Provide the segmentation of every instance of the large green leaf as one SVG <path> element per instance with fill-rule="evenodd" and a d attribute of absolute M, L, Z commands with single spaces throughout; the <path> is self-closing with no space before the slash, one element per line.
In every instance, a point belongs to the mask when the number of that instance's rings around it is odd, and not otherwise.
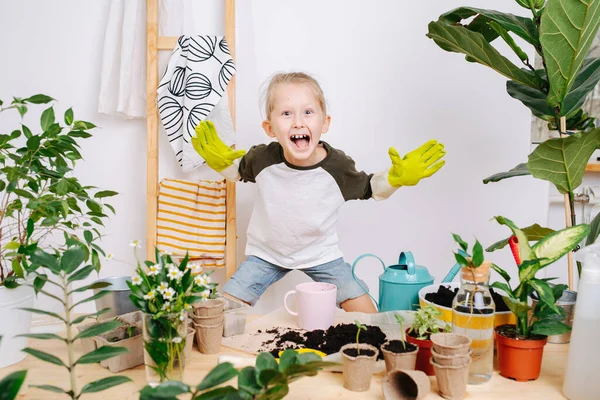
<path fill-rule="evenodd" d="M 73 340 L 92 337 L 109 332 L 123 325 L 120 321 L 108 321 L 106 322 L 102 322 L 94 325 L 80 332 Z"/>
<path fill-rule="evenodd" d="M 506 172 L 497 173 L 483 180 L 483 183 L 486 184 L 490 182 L 497 182 L 509 178 L 519 176 L 532 175 L 527 168 L 527 163 L 522 163 L 517 165 L 517 166 Z"/>
<path fill-rule="evenodd" d="M 512 97 L 522 102 L 524 105 L 530 109 L 534 116 L 546 121 L 555 115 L 554 109 L 547 104 L 547 94 L 543 91 L 539 89 L 530 87 L 514 81 L 508 80 L 506 86 L 507 93 Z"/>
<path fill-rule="evenodd" d="M 564 101 L 564 107 L 563 105 L 564 114 L 569 118 L 574 115 L 583 104 L 588 94 L 593 90 L 600 80 L 600 58 L 585 59 L 584 62 L 571 88 Z"/>
<path fill-rule="evenodd" d="M 535 88 L 542 88 L 543 82 L 539 76 L 532 71 L 521 69 L 499 53 L 492 45 L 487 42 L 483 35 L 469 30 L 463 26 L 450 25 L 442 21 L 437 22 L 431 22 L 428 26 L 429 32 L 427 36 L 432 39 L 443 49 L 450 52 L 455 52 L 464 54 L 471 59 L 481 64 L 489 67 L 511 80 L 519 82 L 527 86 Z"/>
<path fill-rule="evenodd" d="M 80 357 L 76 362 L 76 364 L 91 364 L 99 362 L 116 356 L 128 352 L 127 348 L 121 347 L 104 346 L 99 348 Z"/>
<path fill-rule="evenodd" d="M 57 365 L 62 366 L 66 366 L 61 359 L 51 354 L 38 350 L 30 348 L 24 348 L 22 351 L 35 357 L 43 361 Z"/>
<path fill-rule="evenodd" d="M 549 228 L 543 227 L 536 223 L 534 224 L 522 229 L 526 236 L 529 241 L 537 241 L 550 234 L 554 232 L 554 230 Z M 504 248 L 508 243 L 510 237 L 499 241 L 486 248 L 486 252 L 492 252 Z"/>
<path fill-rule="evenodd" d="M 590 233 L 587 238 L 586 241 L 585 245 L 587 246 L 595 243 L 597 239 L 600 234 L 600 213 L 598 213 L 593 219 L 590 224 Z"/>
<path fill-rule="evenodd" d="M 539 32 L 540 40 L 543 49 L 550 87 L 548 102 L 553 107 L 560 107 L 560 115 L 565 115 L 564 99 L 569 92 L 581 67 L 600 25 L 600 1 L 594 0 L 548 0 L 545 8 L 542 13 Z"/>
<path fill-rule="evenodd" d="M 92 393 L 102 391 L 110 388 L 124 383 L 131 382 L 130 378 L 123 376 L 114 376 L 105 378 L 92 382 L 88 383 L 81 389 L 81 394 L 86 393 Z"/>
<path fill-rule="evenodd" d="M 572 329 L 569 326 L 555 319 L 550 318 L 546 318 L 546 319 L 535 321 L 532 325 L 531 333 L 538 335 L 545 335 L 547 336 L 563 334 L 568 332 Z"/>
<path fill-rule="evenodd" d="M 529 155 L 527 165 L 528 169 L 535 178 L 546 180 L 552 182 L 561 193 L 566 193 L 574 191 L 581 183 L 585 171 L 585 167 L 594 151 L 600 146 L 600 127 L 587 132 L 580 132 L 564 138 L 549 139 L 542 143 Z"/>
<path fill-rule="evenodd" d="M 71 273 L 84 261 L 86 257 L 86 253 L 84 249 L 79 246 L 67 250 L 63 254 L 61 258 L 60 264 L 63 271 L 67 274 Z"/>
<path fill-rule="evenodd" d="M 528 303 L 520 302 L 519 300 L 515 299 L 506 296 L 502 296 L 503 300 L 513 314 L 518 318 L 524 318 L 531 309 L 532 308 L 526 304 Z"/>
<path fill-rule="evenodd" d="M 585 224 L 581 224 L 575 226 L 566 228 L 555 232 L 538 241 L 532 248 L 536 255 L 536 257 L 540 259 L 540 269 L 554 262 L 576 247 L 583 239 L 587 237 L 590 231 L 589 225 Z M 534 271 L 531 277 L 536 274 Z"/>
<path fill-rule="evenodd" d="M 27 372 L 26 370 L 20 370 L 12 373 L 3 378 L 0 382 L 0 400 L 11 400 L 15 399 L 25 379 Z"/>
<path fill-rule="evenodd" d="M 519 254 L 522 261 L 532 260 L 537 257 L 529 244 L 526 234 L 513 223 L 510 219 L 500 216 L 494 217 L 499 224 L 504 225 L 510 228 L 514 235 L 517 237 L 519 250 Z"/>
<path fill-rule="evenodd" d="M 237 375 L 238 371 L 234 368 L 232 364 L 228 362 L 224 362 L 219 364 L 208 373 L 197 387 L 197 390 L 205 390 L 219 385 L 226 382 Z"/>
<path fill-rule="evenodd" d="M 531 19 L 500 12 L 493 10 L 488 10 L 469 7 L 460 7 L 441 15 L 439 20 L 443 20 L 451 24 L 456 24 L 475 15 L 479 15 L 479 19 L 481 20 L 481 24 L 476 25 L 471 23 L 466 27 L 473 31 L 474 26 L 487 26 L 490 21 L 494 21 L 499 24 L 505 29 L 514 33 L 536 47 L 539 43 L 537 26 Z M 486 37 L 490 43 L 497 35 L 490 37 Z"/>
<path fill-rule="evenodd" d="M 553 295 L 553 290 L 547 282 L 540 280 L 536 279 L 532 279 L 528 282 L 536 292 L 538 296 L 539 301 L 544 304 L 544 305 L 558 314 L 559 312 L 555 303 L 556 301 Z"/>

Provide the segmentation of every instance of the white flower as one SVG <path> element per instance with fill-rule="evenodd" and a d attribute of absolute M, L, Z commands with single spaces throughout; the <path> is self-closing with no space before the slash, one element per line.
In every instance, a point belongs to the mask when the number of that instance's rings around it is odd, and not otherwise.
<path fill-rule="evenodd" d="M 190 267 L 192 271 L 192 273 L 196 274 L 202 272 L 202 267 L 201 265 L 197 263 L 194 263 L 190 265 Z"/>
<path fill-rule="evenodd" d="M 170 268 L 167 274 L 167 275 L 171 280 L 178 279 L 183 276 L 183 272 L 173 266 L 173 267 Z"/>
<path fill-rule="evenodd" d="M 136 248 L 141 248 L 141 241 L 139 240 L 132 240 L 129 244 L 129 246 Z"/>
<path fill-rule="evenodd" d="M 184 321 L 185 319 L 185 313 L 182 312 L 180 315 L 180 318 L 179 316 L 180 321 Z"/>
<path fill-rule="evenodd" d="M 148 268 L 147 273 L 150 276 L 154 276 L 159 274 L 162 268 L 160 265 L 161 264 L 154 264 Z"/>
<path fill-rule="evenodd" d="M 160 294 L 164 294 L 165 290 L 167 290 L 169 288 L 168 283 L 163 281 L 164 282 L 161 282 L 157 289 Z"/>
<path fill-rule="evenodd" d="M 109 261 L 113 259 L 114 257 L 115 256 L 111 253 L 107 253 L 105 257 L 105 261 Z"/>
<path fill-rule="evenodd" d="M 210 290 L 204 290 L 204 291 L 200 293 L 200 295 L 203 299 L 204 300 L 208 299 L 208 298 L 210 294 Z"/>
<path fill-rule="evenodd" d="M 171 304 L 169 303 L 171 302 L 165 302 L 163 305 L 162 310 L 166 311 L 170 311 Z"/>
<path fill-rule="evenodd" d="M 194 281 L 196 285 L 201 286 L 206 286 L 208 282 L 206 275 L 197 275 L 194 277 Z"/>
<path fill-rule="evenodd" d="M 141 284 L 142 282 L 141 276 L 140 278 L 139 275 L 134 275 L 131 280 L 131 283 L 136 286 Z"/>
<path fill-rule="evenodd" d="M 167 263 L 165 266 L 166 269 L 170 269 L 175 268 L 177 267 L 172 263 Z"/>
<path fill-rule="evenodd" d="M 172 255 L 172 252 L 171 251 L 163 250 L 159 250 L 159 253 L 165 255 Z"/>
<path fill-rule="evenodd" d="M 182 338 L 180 337 L 176 337 L 172 339 L 173 344 L 174 343 L 178 343 L 177 344 L 182 342 Z"/>
<path fill-rule="evenodd" d="M 184 305 L 184 309 L 189 311 L 192 308 L 190 304 L 186 303 Z"/>
<path fill-rule="evenodd" d="M 176 294 L 174 289 L 172 288 L 167 288 L 162 294 L 164 300 L 172 300 L 175 294 Z"/>
<path fill-rule="evenodd" d="M 147 294 L 143 296 L 145 300 L 151 300 L 155 298 L 155 292 L 156 291 L 152 290 L 147 293 Z"/>

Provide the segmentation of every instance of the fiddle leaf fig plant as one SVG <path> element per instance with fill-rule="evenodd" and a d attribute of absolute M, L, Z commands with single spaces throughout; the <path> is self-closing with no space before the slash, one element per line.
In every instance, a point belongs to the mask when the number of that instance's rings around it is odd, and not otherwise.
<path fill-rule="evenodd" d="M 502 298 L 517 319 L 516 332 L 521 338 L 529 338 L 533 335 L 556 335 L 570 331 L 570 327 L 562 322 L 566 312 L 561 308 L 556 306 L 556 301 L 567 287 L 566 285 L 556 285 L 552 287 L 548 284 L 549 279 L 536 279 L 537 272 L 558 260 L 578 245 L 589 233 L 590 229 L 588 225 L 582 224 L 553 232 L 543 237 L 531 246 L 525 232 L 517 227 L 511 220 L 497 215 L 496 220 L 499 224 L 507 226 L 512 232 L 518 244 L 519 257 L 521 262 L 518 266 L 518 275 L 519 281 L 516 287 L 511 287 L 509 274 L 503 269 L 492 263 L 492 268 L 502 276 L 506 283 L 494 282 L 491 286 L 502 290 L 507 294 Z M 533 319 L 529 316 L 531 308 L 528 304 L 528 297 L 535 292 L 539 300 L 533 312 Z"/>
<path fill-rule="evenodd" d="M 549 139 L 542 143 L 529 155 L 527 163 L 522 163 L 506 172 L 501 172 L 484 179 L 484 183 L 494 182 L 513 177 L 527 175 L 551 182 L 559 192 L 568 195 L 569 200 L 566 206 L 572 227 L 577 224 L 574 208 L 574 190 L 581 185 L 585 167 L 593 153 L 600 145 L 600 128 L 595 128 L 595 118 L 583 111 L 582 106 L 587 96 L 596 86 L 600 80 L 600 57 L 588 57 L 588 53 L 600 26 L 600 0 L 516 0 L 526 11 L 524 16 L 492 10 L 469 7 L 460 7 L 442 14 L 437 20 L 429 23 L 427 36 L 445 51 L 464 54 L 466 61 L 483 65 L 508 78 L 506 89 L 508 95 L 519 101 L 531 111 L 533 115 L 547 122 L 550 130 L 559 131 L 560 137 Z M 513 53 L 517 65 L 501 52 L 496 44 L 500 42 Z M 536 53 L 541 61 L 540 68 L 534 67 L 528 55 L 532 53 Z M 525 51 L 515 42 L 515 38 L 521 39 L 531 50 Z M 565 120 L 565 128 L 561 127 L 561 119 Z"/>
<path fill-rule="evenodd" d="M 101 237 L 98 228 L 103 226 L 109 209 L 114 214 L 114 208 L 109 204 L 103 202 L 104 198 L 116 195 L 115 191 L 99 190 L 93 186 L 83 185 L 73 173 L 75 162 L 82 159 L 79 141 L 92 137 L 88 131 L 96 127 L 92 123 L 75 119 L 72 108 L 65 110 L 62 122 L 56 115 L 55 105 L 51 105 L 42 112 L 39 122 L 40 128 L 27 127 L 24 120 L 9 133 L 0 134 L 0 242 L 0 286 L 13 288 L 19 285 L 18 278 L 25 278 L 27 274 L 34 272 L 34 266 L 30 261 L 31 254 L 46 244 L 53 235 L 61 232 L 68 236 L 78 235 L 82 231 L 84 240 L 79 240 L 79 244 L 85 255 L 85 261 L 89 260 L 96 270 L 101 269 L 100 255 L 105 255 L 103 251 L 95 242 Z M 25 98 L 14 98 L 10 104 L 0 101 L 0 114 L 9 111 L 17 111 L 23 119 L 31 107 L 51 103 L 55 100 L 47 95 L 39 94 Z M 42 274 L 38 279 L 45 279 Z"/>
<path fill-rule="evenodd" d="M 200 384 L 194 387 L 181 382 L 173 381 L 165 382 L 153 388 L 149 386 L 144 387 L 140 393 L 140 400 L 146 400 L 165 399 L 176 400 L 177 396 L 184 395 L 192 400 L 213 399 L 246 400 L 252 399 L 259 400 L 276 400 L 284 398 L 288 394 L 290 383 L 305 376 L 314 376 L 324 368 L 336 365 L 336 363 L 322 361 L 321 357 L 313 353 L 298 354 L 295 350 L 288 349 L 283 352 L 278 363 L 270 353 L 264 352 L 258 355 L 255 366 L 246 367 L 240 370 L 235 369 L 231 363 L 227 362 L 219 364 L 206 375 Z M 237 376 L 237 388 L 230 385 L 217 387 Z"/>

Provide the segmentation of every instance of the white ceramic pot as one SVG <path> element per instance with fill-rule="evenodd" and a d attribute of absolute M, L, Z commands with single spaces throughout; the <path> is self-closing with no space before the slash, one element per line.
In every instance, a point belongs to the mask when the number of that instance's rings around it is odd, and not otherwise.
<path fill-rule="evenodd" d="M 20 351 L 28 345 L 28 338 L 21 337 L 15 338 L 14 336 L 21 334 L 26 334 L 30 332 L 31 313 L 19 309 L 22 308 L 32 308 L 34 300 L 34 291 L 31 286 L 22 285 L 14 289 L 8 289 L 3 286 L 0 287 L 0 336 L 2 336 L 0 343 L 0 368 L 6 367 L 14 364 L 20 361 L 26 357 L 26 353 Z"/>

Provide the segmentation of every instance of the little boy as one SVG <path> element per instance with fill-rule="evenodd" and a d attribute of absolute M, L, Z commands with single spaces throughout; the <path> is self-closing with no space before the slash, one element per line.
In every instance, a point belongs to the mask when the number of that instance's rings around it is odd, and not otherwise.
<path fill-rule="evenodd" d="M 338 208 L 348 200 L 387 199 L 398 187 L 416 185 L 421 179 L 431 176 L 445 164 L 440 160 L 444 155 L 443 145 L 432 140 L 401 158 L 393 147 L 388 151 L 393 165 L 388 171 L 372 174 L 356 171 L 353 159 L 319 139 L 328 131 L 331 117 L 327 115 L 324 95 L 317 81 L 305 73 L 275 74 L 267 88 L 265 110 L 267 119 L 261 125 L 268 136 L 275 138 L 277 142 L 253 146 L 246 155 L 245 150 L 233 150 L 221 141 L 210 121 L 202 122 L 196 129 L 197 137 L 192 138 L 193 146 L 209 166 L 231 181 L 252 182 L 258 184 L 258 193 L 247 232 L 246 260 L 223 287 L 225 294 L 253 305 L 267 288 L 293 269 L 300 269 L 315 281 L 332 283 L 337 286 L 337 304 L 347 311 L 378 312 L 366 292 L 353 278 L 350 265 L 344 262 L 338 243 L 336 228 Z"/>

